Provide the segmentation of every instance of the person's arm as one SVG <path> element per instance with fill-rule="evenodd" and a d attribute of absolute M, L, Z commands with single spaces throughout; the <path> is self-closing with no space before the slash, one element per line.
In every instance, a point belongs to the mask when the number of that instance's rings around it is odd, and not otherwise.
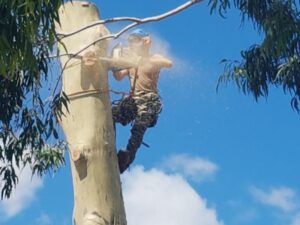
<path fill-rule="evenodd" d="M 115 79 L 119 81 L 123 79 L 123 78 L 129 74 L 129 73 L 128 69 L 123 69 L 121 70 L 113 71 L 113 75 Z"/>
<path fill-rule="evenodd" d="M 173 66 L 173 65 L 172 61 L 158 54 L 153 55 L 150 59 L 150 62 L 161 68 L 169 68 Z"/>

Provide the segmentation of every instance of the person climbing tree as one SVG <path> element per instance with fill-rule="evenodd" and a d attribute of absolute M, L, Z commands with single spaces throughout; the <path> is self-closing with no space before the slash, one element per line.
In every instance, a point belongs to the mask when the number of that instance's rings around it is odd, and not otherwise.
<path fill-rule="evenodd" d="M 158 116 L 162 109 L 161 101 L 158 93 L 157 84 L 161 68 L 168 68 L 172 67 L 172 61 L 159 54 L 150 54 L 151 40 L 152 42 L 150 35 L 142 29 L 135 29 L 128 35 L 128 47 L 122 49 L 122 57 L 136 63 L 136 67 L 132 67 L 127 69 L 115 70 L 114 69 L 113 74 L 116 80 L 121 81 L 125 76 L 129 77 L 131 88 L 130 95 L 122 99 L 117 105 L 112 107 L 112 112 L 114 123 L 120 123 L 124 126 L 132 122 L 133 122 L 131 133 L 126 149 L 121 149 L 118 153 L 118 160 L 120 172 L 121 174 L 128 168 L 135 158 L 136 153 L 143 141 L 143 137 L 147 128 L 155 126 Z"/>

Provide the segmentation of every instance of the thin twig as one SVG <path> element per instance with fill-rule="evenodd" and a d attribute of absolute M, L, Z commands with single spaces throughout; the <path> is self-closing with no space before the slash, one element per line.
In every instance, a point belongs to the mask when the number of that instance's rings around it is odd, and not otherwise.
<path fill-rule="evenodd" d="M 118 22 L 126 22 L 126 21 L 135 23 L 139 24 L 157 21 L 159 21 L 163 19 L 176 14 L 197 3 L 204 1 L 205 0 L 191 0 L 174 9 L 162 14 L 155 16 L 144 18 L 143 19 L 135 17 L 118 17 L 101 20 L 94 22 L 75 31 L 67 33 L 65 32 L 57 32 L 57 35 L 62 37 L 58 40 L 62 40 L 62 39 L 73 35 L 90 28 L 98 25 L 111 23 Z M 116 37 L 111 37 L 114 38 Z"/>

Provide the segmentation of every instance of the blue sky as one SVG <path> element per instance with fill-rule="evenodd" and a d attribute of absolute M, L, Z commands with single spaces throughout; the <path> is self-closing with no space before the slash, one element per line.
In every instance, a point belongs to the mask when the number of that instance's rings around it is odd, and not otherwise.
<path fill-rule="evenodd" d="M 169 70 L 162 70 L 159 82 L 159 87 L 164 106 L 156 127 L 147 130 L 144 141 L 152 147 L 148 149 L 142 146 L 132 167 L 122 177 L 125 205 L 127 213 L 128 225 L 146 225 L 150 224 L 163 225 L 237 225 L 241 224 L 258 225 L 272 224 L 277 225 L 300 225 L 300 181 L 298 176 L 300 155 L 298 147 L 300 118 L 290 107 L 290 96 L 284 95 L 281 89 L 271 88 L 269 97 L 256 103 L 252 97 L 241 94 L 234 85 L 222 86 L 217 94 L 216 87 L 218 76 L 223 70 L 219 62 L 222 58 L 239 59 L 240 51 L 258 42 L 261 38 L 248 22 L 241 27 L 239 13 L 233 10 L 223 19 L 217 15 L 210 15 L 205 1 L 171 18 L 142 26 L 153 35 L 153 50 L 166 55 L 174 60 L 174 67 Z M 15 225 L 31 224 L 48 225 L 71 225 L 73 197 L 70 171 L 67 154 L 67 165 L 59 170 L 54 176 L 47 175 L 43 179 L 35 178 L 31 179 L 29 169 L 24 169 L 20 176 L 20 184 L 11 199 L 0 203 L 0 224 Z M 134 0 L 122 1 L 109 0 L 95 2 L 100 8 L 102 18 L 121 16 L 145 17 L 159 14 L 175 7 L 185 1 Z M 126 147 L 130 127 L 118 127 L 117 148 Z M 119 83 L 110 78 L 110 87 L 116 90 L 128 90 L 128 82 Z M 122 24 L 107 27 L 113 32 L 121 28 Z M 119 98 L 113 95 L 112 99 Z"/>

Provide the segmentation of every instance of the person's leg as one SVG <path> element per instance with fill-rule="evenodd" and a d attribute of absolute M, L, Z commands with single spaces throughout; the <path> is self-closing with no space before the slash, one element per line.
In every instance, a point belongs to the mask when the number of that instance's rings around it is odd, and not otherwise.
<path fill-rule="evenodd" d="M 125 150 L 120 150 L 118 154 L 119 168 L 122 174 L 130 165 L 134 161 L 136 153 L 143 142 L 143 138 L 147 128 L 155 125 L 158 115 L 161 110 L 161 104 L 158 98 L 153 98 L 153 95 L 146 95 L 140 96 L 136 99 L 137 107 L 137 115 L 135 121 L 131 130 L 131 136 L 128 142 L 127 146 Z"/>
<path fill-rule="evenodd" d="M 112 112 L 113 122 L 116 123 L 120 123 L 124 126 L 128 124 L 132 121 L 133 121 L 136 116 L 137 110 L 134 100 L 132 97 L 125 97 L 127 98 L 123 98 L 117 105 L 112 107 Z"/>
<path fill-rule="evenodd" d="M 140 123 L 140 121 L 135 121 L 132 127 L 131 131 L 131 135 L 126 148 L 129 151 L 136 152 L 142 144 L 144 135 L 148 126 L 146 125 L 148 124 Z"/>
<path fill-rule="evenodd" d="M 121 100 L 117 105 L 112 107 L 112 114 L 114 126 L 115 134 L 115 138 L 116 136 L 116 123 L 120 123 L 124 126 L 128 124 L 134 120 L 136 116 L 137 112 L 137 108 L 135 102 L 133 98 L 129 96 Z M 129 158 L 129 156 L 126 151 L 120 150 L 118 153 L 118 160 L 120 171 L 122 170 L 120 169 L 125 167 L 121 165 L 123 164 L 121 163 L 127 162 Z M 126 169 L 121 169 L 123 170 L 127 169 L 125 168 Z"/>
<path fill-rule="evenodd" d="M 147 128 L 147 127 L 141 124 L 139 124 L 136 120 L 131 130 L 131 135 L 126 148 L 125 150 L 120 150 L 118 153 L 118 158 L 120 173 L 123 173 L 130 165 L 134 160 L 135 158 L 136 153 L 142 143 L 143 139 L 143 137 Z"/>

